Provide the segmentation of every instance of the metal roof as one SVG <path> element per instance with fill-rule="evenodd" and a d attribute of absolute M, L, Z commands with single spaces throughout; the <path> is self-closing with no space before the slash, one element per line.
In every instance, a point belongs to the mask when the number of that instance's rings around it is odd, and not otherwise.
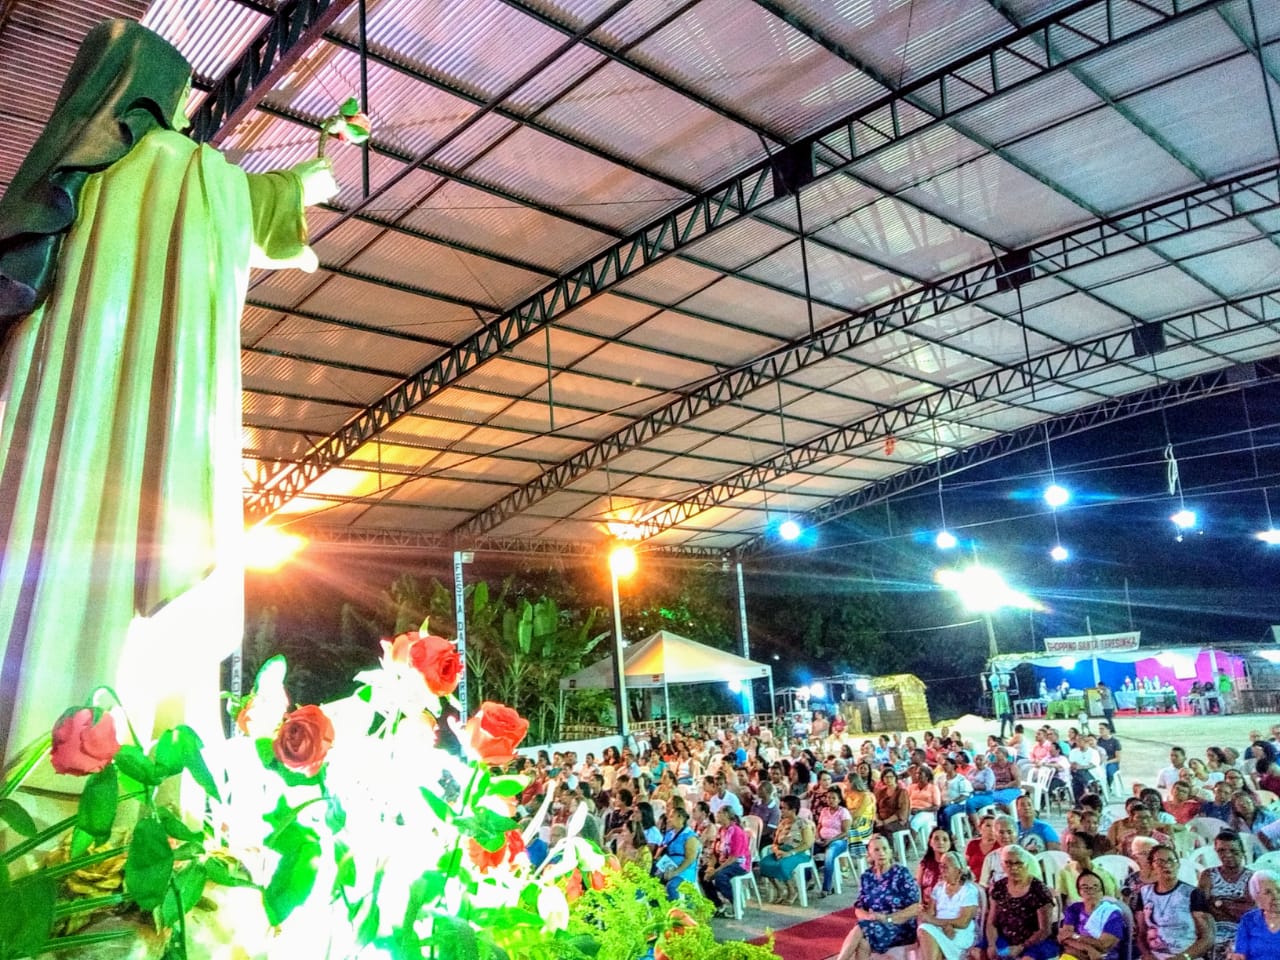
<path fill-rule="evenodd" d="M 322 535 L 590 549 L 627 525 L 653 548 L 698 553 L 759 547 L 766 524 L 784 511 L 821 521 L 1015 446 L 1132 412 L 1251 382 L 1280 349 L 1280 5 L 1236 0 L 989 0 L 449 0 L 154 0 L 16 0 L 0 22 L 0 84 L 11 93 L 0 123 L 0 188 L 6 184 L 46 116 L 80 36 L 102 16 L 139 15 L 197 66 L 197 130 L 252 172 L 292 164 L 314 153 L 317 124 L 350 94 L 363 97 L 376 128 L 368 148 L 332 147 L 344 191 L 310 220 L 323 267 L 316 275 L 254 273 L 243 321 L 246 505 L 250 516 L 298 519 Z M 1152 356 L 1136 351 L 1135 329 L 1157 323 L 1166 345 Z"/>

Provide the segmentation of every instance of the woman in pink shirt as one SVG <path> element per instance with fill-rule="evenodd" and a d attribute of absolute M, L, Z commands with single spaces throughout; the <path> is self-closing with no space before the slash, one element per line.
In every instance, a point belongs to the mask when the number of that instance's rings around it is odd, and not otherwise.
<path fill-rule="evenodd" d="M 917 830 L 927 824 L 934 824 L 937 819 L 937 812 L 940 806 L 940 792 L 929 768 L 924 766 L 916 767 L 907 788 L 911 815 L 910 823 L 913 830 Z"/>
<path fill-rule="evenodd" d="M 750 849 L 750 837 L 741 826 L 739 817 L 726 805 L 718 810 L 715 817 L 719 830 L 712 848 L 712 854 L 704 868 L 701 885 L 703 891 L 716 907 L 716 916 L 725 916 L 733 901 L 732 878 L 750 873 L 752 865 Z"/>

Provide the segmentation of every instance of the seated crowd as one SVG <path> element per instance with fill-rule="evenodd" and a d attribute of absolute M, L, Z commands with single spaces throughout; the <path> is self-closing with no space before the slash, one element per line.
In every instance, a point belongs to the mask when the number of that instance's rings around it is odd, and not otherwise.
<path fill-rule="evenodd" d="M 1105 723 L 1097 736 L 1071 728 L 1064 740 L 1048 725 L 1027 736 L 1020 725 L 1006 742 L 992 736 L 979 750 L 949 733 L 864 740 L 856 750 L 824 719 L 821 735 L 803 738 L 754 728 L 651 742 L 641 757 L 609 747 L 601 758 L 540 754 L 521 802 L 530 810 L 552 789 L 552 841 L 581 805 L 587 805 L 587 836 L 661 878 L 672 900 L 693 883 L 725 914 L 734 902 L 734 879 L 755 873 L 764 900 L 789 904 L 857 883 L 856 917 L 838 957 L 853 960 L 912 944 L 917 960 L 1071 957 L 1080 960 L 1280 960 L 1280 871 L 1249 865 L 1257 856 L 1280 846 L 1279 783 L 1280 724 L 1266 738 L 1254 731 L 1246 748 L 1208 747 L 1202 760 L 1173 747 L 1169 766 L 1155 772 L 1122 803 L 1115 799 L 1122 746 Z M 1061 833 L 1044 819 L 1045 807 L 1055 799 L 1069 806 Z M 909 848 L 918 858 L 914 868 L 903 862 Z"/>

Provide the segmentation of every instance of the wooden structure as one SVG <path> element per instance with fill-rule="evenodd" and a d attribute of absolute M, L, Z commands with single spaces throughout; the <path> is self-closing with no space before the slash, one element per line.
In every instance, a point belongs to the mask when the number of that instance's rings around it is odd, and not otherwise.
<path fill-rule="evenodd" d="M 927 688 L 919 678 L 911 674 L 898 674 L 871 678 L 867 702 L 870 723 L 866 729 L 877 731 L 921 731 L 932 725 L 927 702 Z"/>

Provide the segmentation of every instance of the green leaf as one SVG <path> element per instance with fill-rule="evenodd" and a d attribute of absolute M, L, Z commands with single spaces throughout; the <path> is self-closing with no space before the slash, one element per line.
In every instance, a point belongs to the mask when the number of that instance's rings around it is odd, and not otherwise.
<path fill-rule="evenodd" d="M 161 925 L 165 927 L 173 927 L 177 925 L 180 917 L 190 912 L 202 895 L 207 877 L 206 869 L 202 863 L 191 863 L 175 872 L 173 880 L 169 885 L 160 911 Z"/>
<path fill-rule="evenodd" d="M 0 800 L 0 820 L 8 824 L 11 829 L 21 836 L 29 838 L 35 836 L 37 832 L 36 824 L 24 808 L 15 801 L 6 798 Z"/>
<path fill-rule="evenodd" d="M 114 825 L 118 801 L 118 776 L 115 766 L 110 765 L 87 778 L 78 807 L 77 828 L 100 843 L 109 838 Z"/>
<path fill-rule="evenodd" d="M 281 859 L 264 892 L 263 900 L 269 923 L 274 926 L 281 923 L 310 896 L 316 881 L 321 854 L 321 846 L 315 832 L 294 823 L 285 829 L 283 836 L 287 841 L 281 850 Z"/>
<path fill-rule="evenodd" d="M 24 957 L 40 954 L 49 937 L 54 919 L 54 904 L 56 896 L 56 885 L 52 879 L 36 874 L 11 885 L 0 886 L 0 957 Z"/>
<path fill-rule="evenodd" d="M 432 935 L 427 943 L 432 945 L 439 960 L 480 960 L 479 944 L 474 929 L 467 923 L 459 918 L 449 915 L 436 915 L 433 919 Z"/>
<path fill-rule="evenodd" d="M 222 886 L 235 887 L 252 887 L 256 885 L 242 866 L 230 862 L 219 857 L 210 857 L 203 861 L 208 881 Z"/>
<path fill-rule="evenodd" d="M 365 946 L 372 942 L 377 936 L 380 923 L 380 911 L 376 897 L 370 896 L 361 904 L 356 927 L 357 943 L 361 946 Z"/>
<path fill-rule="evenodd" d="M 173 871 L 174 859 L 167 834 L 159 821 L 152 818 L 140 819 L 135 828 L 125 866 L 125 887 L 130 896 L 144 912 L 153 909 L 162 903 Z"/>
<path fill-rule="evenodd" d="M 154 786 L 159 784 L 163 778 L 154 762 L 147 757 L 140 747 L 132 743 L 121 747 L 114 759 L 114 763 L 121 773 L 146 786 Z"/>
<path fill-rule="evenodd" d="M 78 827 L 74 827 L 71 839 L 69 856 L 73 859 L 78 858 L 85 854 L 94 843 L 95 838 Z"/>
<path fill-rule="evenodd" d="M 519 795 L 528 785 L 530 778 L 515 776 L 497 778 L 492 780 L 490 792 L 505 797 L 511 797 Z"/>
<path fill-rule="evenodd" d="M 360 108 L 359 101 L 354 97 L 350 97 L 343 103 L 339 109 L 339 113 L 346 117 L 354 116 L 360 112 Z M 424 622 L 423 630 L 425 631 L 426 627 Z"/>
<path fill-rule="evenodd" d="M 162 733 L 152 751 L 155 764 L 162 777 L 173 776 L 186 769 L 208 795 L 216 799 L 220 798 L 216 783 L 202 756 L 202 742 L 193 729 L 185 725 L 180 725 Z"/>
<path fill-rule="evenodd" d="M 428 805 L 436 816 L 443 821 L 447 822 L 451 819 L 453 815 L 451 810 L 445 801 L 440 796 L 430 789 L 426 787 L 420 787 L 421 792 Z"/>
<path fill-rule="evenodd" d="M 454 818 L 453 825 L 462 833 L 473 838 L 486 850 L 495 851 L 501 848 L 506 841 L 506 833 L 517 828 L 517 822 L 511 818 L 500 815 L 486 808 L 480 807 L 475 809 L 473 816 Z"/>
<path fill-rule="evenodd" d="M 333 795 L 326 795 L 325 822 L 330 831 L 335 834 L 339 833 L 345 826 L 347 817 L 346 813 L 338 797 Z"/>
<path fill-rule="evenodd" d="M 203 832 L 188 827 L 175 812 L 168 808 L 160 807 L 156 812 L 158 817 L 168 836 L 181 841 L 202 842 L 204 838 Z"/>

